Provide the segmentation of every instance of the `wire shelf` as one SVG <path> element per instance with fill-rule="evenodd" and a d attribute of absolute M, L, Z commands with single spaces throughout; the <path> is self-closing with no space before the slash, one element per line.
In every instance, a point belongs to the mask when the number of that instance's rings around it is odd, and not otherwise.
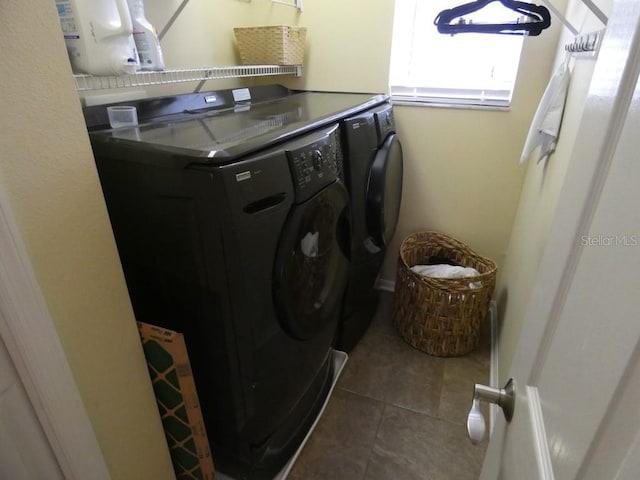
<path fill-rule="evenodd" d="M 180 83 L 194 81 L 202 82 L 215 79 L 280 75 L 301 75 L 301 65 L 295 65 L 280 66 L 276 65 L 245 65 L 241 66 L 209 67 L 190 69 L 177 69 L 154 72 L 139 72 L 129 75 L 96 76 L 88 75 L 74 75 L 77 91 L 85 91 L 124 88 Z"/>

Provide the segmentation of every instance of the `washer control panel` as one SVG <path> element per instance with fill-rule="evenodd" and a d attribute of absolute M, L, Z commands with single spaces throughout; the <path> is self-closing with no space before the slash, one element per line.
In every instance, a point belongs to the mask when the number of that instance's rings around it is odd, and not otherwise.
<path fill-rule="evenodd" d="M 342 154 L 338 137 L 339 131 L 336 124 L 295 140 L 287 145 L 287 155 L 289 159 L 294 186 L 296 193 L 296 202 L 303 201 L 307 199 L 326 185 L 335 181 L 340 173 Z"/>
<path fill-rule="evenodd" d="M 390 104 L 385 104 L 375 109 L 374 114 L 379 146 L 381 145 L 389 134 L 395 132 L 395 125 L 392 107 Z"/>

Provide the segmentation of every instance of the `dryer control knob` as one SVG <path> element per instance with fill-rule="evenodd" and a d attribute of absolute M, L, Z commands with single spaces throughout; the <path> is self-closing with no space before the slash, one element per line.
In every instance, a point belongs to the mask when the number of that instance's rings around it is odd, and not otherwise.
<path fill-rule="evenodd" d="M 323 161 L 323 156 L 321 151 L 316 149 L 313 153 L 312 158 L 313 165 L 315 169 L 319 171 L 321 169 Z"/>

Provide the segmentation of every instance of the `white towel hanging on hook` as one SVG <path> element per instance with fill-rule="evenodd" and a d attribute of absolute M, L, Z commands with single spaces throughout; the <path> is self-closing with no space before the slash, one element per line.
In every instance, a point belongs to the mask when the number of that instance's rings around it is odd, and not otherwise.
<path fill-rule="evenodd" d="M 570 79 L 570 71 L 568 63 L 568 54 L 564 61 L 551 79 L 542 97 L 532 122 L 520 159 L 521 164 L 527 161 L 536 148 L 540 147 L 537 163 L 547 158 L 555 151 L 563 116 Z"/>

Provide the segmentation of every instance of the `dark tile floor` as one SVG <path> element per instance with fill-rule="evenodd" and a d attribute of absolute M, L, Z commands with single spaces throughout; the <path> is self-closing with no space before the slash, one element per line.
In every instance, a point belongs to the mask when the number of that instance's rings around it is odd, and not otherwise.
<path fill-rule="evenodd" d="M 466 417 L 471 404 L 472 383 L 489 383 L 489 337 L 488 326 L 484 330 L 478 349 L 467 356 L 450 358 L 433 357 L 414 349 L 403 341 L 391 323 L 392 293 L 382 292 L 379 308 L 370 328 L 352 352 L 323 415 L 292 469 L 288 480 L 470 480 L 478 478 L 486 446 L 486 440 L 477 446 L 471 445 L 466 432 Z"/>

